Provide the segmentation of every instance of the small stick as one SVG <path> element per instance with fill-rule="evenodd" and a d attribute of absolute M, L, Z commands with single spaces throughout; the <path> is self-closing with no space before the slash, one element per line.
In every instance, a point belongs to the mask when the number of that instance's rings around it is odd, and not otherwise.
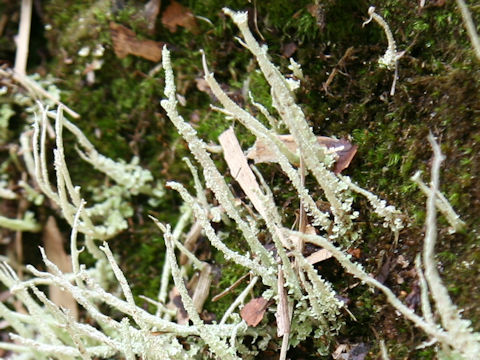
<path fill-rule="evenodd" d="M 353 47 L 349 47 L 333 69 L 325 83 L 322 85 L 324 92 L 328 94 L 328 88 L 329 86 L 333 81 L 340 68 L 344 66 L 346 61 L 353 53 L 354 49 Z"/>
<path fill-rule="evenodd" d="M 28 57 L 30 32 L 31 22 L 32 4 L 32 0 L 22 0 L 21 5 L 21 9 L 19 27 L 19 31 L 17 39 L 17 48 L 14 68 L 15 72 L 23 76 L 27 75 L 26 74 L 26 69 Z"/>
<path fill-rule="evenodd" d="M 249 273 L 247 273 L 237 280 L 230 286 L 224 290 L 220 293 L 216 295 L 212 298 L 212 302 L 215 302 L 219 300 L 225 296 L 239 286 L 249 275 Z"/>
<path fill-rule="evenodd" d="M 37 98 L 39 96 L 44 97 L 54 102 L 58 106 L 62 105 L 65 111 L 71 116 L 76 119 L 80 117 L 80 115 L 68 107 L 60 101 L 56 99 L 36 82 L 32 80 L 24 74 L 19 73 L 11 69 L 6 71 L 0 68 L 0 76 L 7 77 L 11 78 L 22 86 L 30 93 L 33 98 Z"/>

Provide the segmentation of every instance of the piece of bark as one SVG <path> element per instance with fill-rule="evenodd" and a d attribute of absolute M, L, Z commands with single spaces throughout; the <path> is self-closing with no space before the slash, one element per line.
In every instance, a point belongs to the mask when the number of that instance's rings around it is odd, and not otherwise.
<path fill-rule="evenodd" d="M 270 302 L 262 297 L 258 298 L 253 298 L 241 309 L 240 314 L 243 320 L 250 326 L 255 327 L 261 322 L 263 318 L 269 303 Z"/>
<path fill-rule="evenodd" d="M 135 33 L 130 29 L 120 24 L 114 22 L 110 22 L 110 27 L 114 50 L 117 57 L 121 59 L 130 54 L 155 62 L 161 61 L 162 51 L 164 43 L 151 40 L 144 40 L 138 39 Z"/>
<path fill-rule="evenodd" d="M 190 9 L 173 0 L 170 4 L 164 11 L 161 19 L 162 23 L 170 32 L 174 33 L 177 31 L 177 27 L 180 26 L 185 28 L 194 34 L 199 34 L 199 29 L 197 23 L 193 14 Z"/>
<path fill-rule="evenodd" d="M 328 137 L 321 136 L 317 136 L 318 143 L 326 147 L 328 152 L 335 153 L 336 157 L 335 165 L 333 170 L 337 174 L 349 166 L 351 161 L 355 155 L 358 147 L 357 145 L 352 145 L 347 139 L 340 139 L 340 140 Z M 276 162 L 278 161 L 276 155 L 262 139 L 257 139 L 252 148 L 248 150 L 247 158 L 254 160 L 255 163 Z M 297 153 L 298 147 L 292 135 L 278 135 L 278 137 L 293 154 Z"/>
<path fill-rule="evenodd" d="M 71 258 L 64 250 L 63 238 L 58 228 L 55 218 L 51 215 L 48 219 L 44 229 L 42 237 L 47 258 L 51 261 L 64 273 L 72 273 L 72 268 Z M 71 316 L 76 320 L 78 320 L 78 308 L 77 303 L 71 294 L 61 290 L 58 286 L 50 285 L 49 288 L 49 297 L 51 301 L 60 307 L 69 310 Z"/>

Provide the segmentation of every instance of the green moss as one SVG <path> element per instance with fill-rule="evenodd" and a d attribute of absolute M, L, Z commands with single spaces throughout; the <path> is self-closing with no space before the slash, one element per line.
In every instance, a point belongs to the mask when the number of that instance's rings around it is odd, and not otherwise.
<path fill-rule="evenodd" d="M 210 295 L 205 307 L 206 311 L 214 313 L 218 322 L 234 300 L 244 288 L 248 282 L 248 279 L 242 284 L 217 301 L 212 303 L 211 298 L 221 293 L 235 283 L 236 281 L 247 273 L 246 269 L 243 267 L 225 259 L 223 253 L 213 250 L 211 263 L 217 273 L 210 289 Z M 231 249 L 240 253 L 245 253 L 247 246 L 242 236 L 234 229 L 229 229 L 228 233 L 222 231 L 223 234 L 228 234 L 228 236 L 223 236 L 222 241 Z"/>
<path fill-rule="evenodd" d="M 201 134 L 205 136 L 205 140 L 213 141 L 217 141 L 219 135 L 229 128 L 231 125 L 231 120 L 226 120 L 225 115 L 215 111 L 209 113 L 207 118 L 203 119 L 199 124 L 196 130 Z"/>
<path fill-rule="evenodd" d="M 271 115 L 276 115 L 276 112 L 272 105 L 272 100 L 270 91 L 270 87 L 263 75 L 258 71 L 252 71 L 249 76 L 250 83 L 249 84 L 249 90 L 251 91 L 254 101 L 261 104 L 268 110 Z M 268 126 L 268 122 L 264 124 Z"/>
<path fill-rule="evenodd" d="M 211 301 L 212 297 L 218 295 L 228 288 L 246 273 L 245 268 L 239 266 L 234 263 L 225 261 L 222 257 L 220 253 L 217 253 L 215 259 L 214 264 L 220 268 L 220 278 L 217 283 L 216 281 L 210 289 L 210 296 L 205 306 L 205 310 L 214 314 L 218 322 L 220 320 L 227 309 L 244 288 L 249 281 L 245 279 L 245 283 L 233 290 L 216 302 Z"/>

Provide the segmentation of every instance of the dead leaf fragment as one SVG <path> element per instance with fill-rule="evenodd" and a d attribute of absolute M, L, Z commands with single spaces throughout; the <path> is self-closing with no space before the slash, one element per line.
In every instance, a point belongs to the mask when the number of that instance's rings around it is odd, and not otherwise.
<path fill-rule="evenodd" d="M 71 257 L 65 252 L 64 247 L 62 234 L 61 234 L 54 217 L 50 216 L 48 219 L 43 232 L 43 241 L 46 254 L 48 259 L 54 263 L 64 273 L 72 272 Z M 54 285 L 49 285 L 49 297 L 51 301 L 60 307 L 69 310 L 72 317 L 76 320 L 78 320 L 78 310 L 77 303 L 71 294 L 62 290 L 58 287 Z"/>
<path fill-rule="evenodd" d="M 262 320 L 269 303 L 270 302 L 262 297 L 258 298 L 254 298 L 251 300 L 241 309 L 240 314 L 242 318 L 249 326 L 256 327 Z"/>
<path fill-rule="evenodd" d="M 339 150 L 334 150 L 338 156 L 338 158 L 335 163 L 334 172 L 337 174 L 343 170 L 348 167 L 351 162 L 357 151 L 358 145 L 353 145 L 345 139 L 338 140 L 339 147 L 336 148 Z M 342 150 L 339 148 L 343 146 Z"/>
<path fill-rule="evenodd" d="M 290 42 L 286 44 L 285 44 L 282 50 L 282 55 L 287 58 L 290 58 L 296 51 L 298 47 L 296 43 L 294 42 Z"/>
<path fill-rule="evenodd" d="M 347 352 L 349 348 L 349 345 L 345 344 L 339 344 L 335 350 L 331 355 L 334 360 L 341 359 L 342 359 L 341 355 L 347 353 Z"/>
<path fill-rule="evenodd" d="M 132 30 L 120 24 L 114 22 L 110 22 L 110 27 L 114 50 L 117 57 L 121 59 L 130 54 L 152 61 L 157 62 L 161 60 L 162 49 L 164 44 L 163 42 L 158 42 L 151 40 L 140 40 Z"/>
<path fill-rule="evenodd" d="M 219 136 L 219 141 L 222 148 L 224 157 L 226 161 L 230 171 L 234 178 L 239 184 L 257 211 L 264 219 L 268 218 L 269 214 L 264 201 L 261 196 L 263 192 L 257 181 L 255 176 L 248 163 L 243 151 L 233 130 L 233 128 L 229 128 Z M 285 248 L 289 248 L 291 246 L 280 231 L 276 229 L 280 240 Z"/>
<path fill-rule="evenodd" d="M 331 258 L 332 256 L 331 252 L 325 249 L 321 249 L 308 256 L 306 259 L 311 265 L 313 265 L 320 262 L 325 260 Z"/>
<path fill-rule="evenodd" d="M 405 302 L 410 309 L 414 310 L 419 306 L 421 305 L 421 292 L 418 281 L 415 281 L 412 287 L 412 289 L 405 298 Z"/>
<path fill-rule="evenodd" d="M 333 171 L 337 174 L 346 168 L 347 168 L 355 155 L 358 147 L 357 145 L 352 145 L 347 139 L 340 139 L 340 140 L 328 137 L 321 136 L 317 136 L 318 143 L 326 147 L 328 152 L 335 153 L 336 157 L 337 157 Z M 265 142 L 261 139 L 257 139 L 257 140 L 251 149 L 250 148 L 247 154 L 247 158 L 254 160 L 255 163 L 278 162 L 275 154 Z M 278 137 L 292 153 L 296 153 L 298 148 L 298 147 L 292 135 L 278 135 Z"/>
<path fill-rule="evenodd" d="M 348 254 L 349 254 L 355 258 L 358 259 L 362 258 L 361 257 L 361 250 L 362 249 L 358 248 L 347 249 Z"/>
<path fill-rule="evenodd" d="M 185 28 L 194 34 L 199 34 L 199 29 L 194 16 L 192 12 L 186 7 L 182 5 L 176 1 L 171 1 L 170 5 L 168 6 L 162 14 L 162 18 L 161 19 L 162 23 L 170 32 L 175 33 L 177 30 L 177 25 Z"/>
<path fill-rule="evenodd" d="M 169 293 L 169 303 L 167 304 L 167 308 L 172 309 L 177 311 L 176 317 L 177 323 L 183 325 L 187 324 L 189 319 L 188 313 L 187 313 L 182 301 L 181 296 L 177 288 L 173 287 Z"/>

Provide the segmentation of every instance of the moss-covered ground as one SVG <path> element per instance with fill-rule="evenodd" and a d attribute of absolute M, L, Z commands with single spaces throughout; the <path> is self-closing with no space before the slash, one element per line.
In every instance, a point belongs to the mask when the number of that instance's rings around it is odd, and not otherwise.
<path fill-rule="evenodd" d="M 425 198 L 409 178 L 421 169 L 427 182 L 431 152 L 426 139 L 430 130 L 438 137 L 446 159 L 443 165 L 441 189 L 467 225 L 464 233 L 451 235 L 442 219 L 437 250 L 440 270 L 455 303 L 464 310 L 463 315 L 472 320 L 475 329 L 480 332 L 480 292 L 478 281 L 480 274 L 480 161 L 480 63 L 474 56 L 455 2 L 427 1 L 424 8 L 411 1 L 374 1 L 377 10 L 390 25 L 399 50 L 407 50 L 397 66 L 399 75 L 394 96 L 389 95 L 394 72 L 379 67 L 377 61 L 388 47 L 383 30 L 373 22 L 362 28 L 371 2 L 363 0 L 299 0 L 255 1 L 185 0 L 180 2 L 196 16 L 197 31 L 180 27 L 173 33 L 163 26 L 160 17 L 170 1 L 163 1 L 154 32 L 149 32 L 141 13 L 145 1 L 98 1 L 46 0 L 35 4 L 28 72 L 53 75 L 63 93 L 62 100 L 82 116 L 76 122 L 101 153 L 113 158 L 140 157 L 141 164 L 163 181 L 174 179 L 192 187 L 190 175 L 181 158 L 189 152 L 160 107 L 164 82 L 162 71 L 154 71 L 156 63 L 132 55 L 120 60 L 114 53 L 108 22 L 114 21 L 133 29 L 139 38 L 165 42 L 171 50 L 178 91 L 187 101 L 180 110 L 184 117 L 194 123 L 201 137 L 213 142 L 231 123 L 209 108 L 214 99 L 197 88 L 202 74 L 200 49 L 204 49 L 210 67 L 230 95 L 243 104 L 249 102 L 242 96 L 242 87 L 247 78 L 257 101 L 271 107 L 269 90 L 248 53 L 234 39 L 238 30 L 220 11 L 224 5 L 236 10 L 249 10 L 256 37 L 268 45 L 271 59 L 286 73 L 290 55 L 302 65 L 305 78 L 296 95 L 315 133 L 327 136 L 346 137 L 358 146 L 358 154 L 345 172 L 357 183 L 393 203 L 404 213 L 408 226 L 400 234 L 397 244 L 376 218 L 366 211 L 367 205 L 360 197 L 354 205 L 359 209 L 363 236 L 354 246 L 360 262 L 371 272 L 383 277 L 386 284 L 413 307 L 418 306 L 414 296 L 417 285 L 413 262 L 422 245 Z M 396 314 L 381 295 L 374 293 L 343 273 L 334 261 L 328 261 L 319 267 L 333 283 L 339 294 L 349 300 L 349 309 L 357 321 L 345 314 L 346 323 L 336 343 L 365 344 L 369 359 L 379 359 L 378 340 L 385 339 L 392 359 L 434 359 L 436 355 L 430 348 L 416 350 L 427 337 Z M 134 198 L 135 215 L 130 219 L 130 228 L 110 242 L 135 292 L 155 299 L 164 258 L 164 240 L 146 216 L 151 213 L 163 221 L 176 224 L 181 201 L 169 190 L 162 203 L 155 208 L 149 207 L 143 197 Z M 0 38 L 0 61 L 11 65 L 14 58 L 13 35 L 17 32 L 18 2 L 6 0 L 0 8 L 10 18 Z M 213 251 L 207 258 L 219 270 L 210 293 L 215 296 L 244 274 L 243 270 L 226 262 Z M 70 149 L 70 167 L 74 181 L 86 188 L 104 182 Z M 271 165 L 262 167 L 280 205 L 290 202 L 295 192 L 284 182 L 279 168 Z M 83 47 L 95 48 L 99 43 L 105 48 L 102 68 L 96 71 L 94 83 L 86 82 L 85 69 L 93 60 L 92 56 L 78 56 Z M 220 315 L 240 289 L 217 302 L 206 302 L 206 311 Z M 307 343 L 290 352 L 291 359 L 317 358 Z M 12 142 L 20 130 L 21 114 L 10 120 L 8 137 Z M 229 246 L 242 248 L 234 229 L 222 228 L 225 233 L 230 231 Z M 244 148 L 251 144 L 252 138 L 239 128 L 238 135 Z M 475 22 L 480 25 L 480 9 L 471 1 Z M 9 155 L 4 141 L 0 155 L 6 162 Z M 337 73 L 325 90 L 325 85 L 334 68 Z M 12 162 L 9 170 L 14 177 L 19 174 Z M 285 214 L 286 221 L 293 221 L 295 214 Z M 52 211 L 44 210 L 41 220 Z"/>

